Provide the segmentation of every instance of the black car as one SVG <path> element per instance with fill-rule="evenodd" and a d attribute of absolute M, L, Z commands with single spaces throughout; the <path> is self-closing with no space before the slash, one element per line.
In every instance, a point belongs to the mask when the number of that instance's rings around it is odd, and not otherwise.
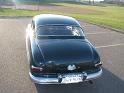
<path fill-rule="evenodd" d="M 29 74 L 31 79 L 32 80 L 36 83 L 41 84 L 61 84 L 76 83 L 81 82 L 90 81 L 97 78 L 102 75 L 102 70 L 101 66 L 102 64 L 100 60 L 100 56 L 98 54 L 96 50 L 93 46 L 85 37 L 84 32 L 77 20 L 73 19 L 75 18 L 60 15 L 46 14 L 43 14 L 33 17 L 32 22 L 33 23 L 29 24 L 26 30 L 26 44 L 28 60 L 30 64 L 30 70 Z"/>

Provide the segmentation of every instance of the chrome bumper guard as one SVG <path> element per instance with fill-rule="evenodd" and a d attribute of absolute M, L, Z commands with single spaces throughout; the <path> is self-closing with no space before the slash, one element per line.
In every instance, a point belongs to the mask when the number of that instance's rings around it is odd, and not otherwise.
<path fill-rule="evenodd" d="M 61 75 L 58 75 L 58 78 L 51 78 L 37 77 L 33 76 L 29 71 L 29 75 L 31 79 L 34 83 L 43 84 L 67 84 L 65 83 L 60 82 L 62 81 L 62 79 Z M 101 76 L 102 74 L 102 68 L 100 71 L 90 74 L 85 73 L 85 72 L 79 74 L 82 75 L 83 79 L 82 77 L 82 82 L 83 82 L 95 79 Z"/>

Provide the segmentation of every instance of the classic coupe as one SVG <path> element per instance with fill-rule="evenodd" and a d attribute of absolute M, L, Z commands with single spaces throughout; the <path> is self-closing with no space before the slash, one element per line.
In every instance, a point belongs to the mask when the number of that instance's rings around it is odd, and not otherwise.
<path fill-rule="evenodd" d="M 102 71 L 100 57 L 95 48 L 86 38 L 83 29 L 77 20 L 71 17 L 59 15 L 49 14 L 40 14 L 42 15 L 37 15 L 33 17 L 31 24 L 28 24 L 26 31 L 26 43 L 27 55 L 30 66 L 29 76 L 34 83 L 43 84 L 63 84 L 76 83 L 83 82 L 87 81 L 92 82 L 92 80 L 97 78 L 101 76 L 102 75 Z"/>

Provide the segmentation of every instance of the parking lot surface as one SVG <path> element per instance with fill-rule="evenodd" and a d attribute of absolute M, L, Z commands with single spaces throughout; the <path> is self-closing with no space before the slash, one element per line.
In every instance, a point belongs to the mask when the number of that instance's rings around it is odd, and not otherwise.
<path fill-rule="evenodd" d="M 98 51 L 101 57 L 101 59 L 103 63 L 103 73 L 102 77 L 96 80 L 95 79 L 93 84 L 85 83 L 74 84 L 62 85 L 39 85 L 35 84 L 30 81 L 28 73 L 29 71 L 29 67 L 26 56 L 25 37 L 25 30 L 27 25 L 31 20 L 31 18 L 26 18 L 12 19 L 8 18 L 6 19 L 0 19 L 0 93 L 123 93 L 124 91 L 124 34 L 119 33 L 111 30 L 87 23 L 81 21 L 80 23 L 84 28 L 84 29 L 86 36 L 96 48 Z"/>

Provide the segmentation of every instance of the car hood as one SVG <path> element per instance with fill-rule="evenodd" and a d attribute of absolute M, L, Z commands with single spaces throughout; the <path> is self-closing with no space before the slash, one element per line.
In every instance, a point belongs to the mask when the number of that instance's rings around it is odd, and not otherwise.
<path fill-rule="evenodd" d="M 56 64 L 56 65 L 59 64 L 65 64 L 80 63 L 86 63 L 93 62 L 93 52 L 92 47 L 89 43 L 84 40 L 80 39 L 63 39 L 65 40 L 59 39 L 50 39 L 46 40 L 45 38 L 45 40 L 37 39 L 36 41 L 40 51 L 41 51 L 42 54 L 44 58 L 45 62 L 49 62 L 47 63 L 52 62 Z"/>

